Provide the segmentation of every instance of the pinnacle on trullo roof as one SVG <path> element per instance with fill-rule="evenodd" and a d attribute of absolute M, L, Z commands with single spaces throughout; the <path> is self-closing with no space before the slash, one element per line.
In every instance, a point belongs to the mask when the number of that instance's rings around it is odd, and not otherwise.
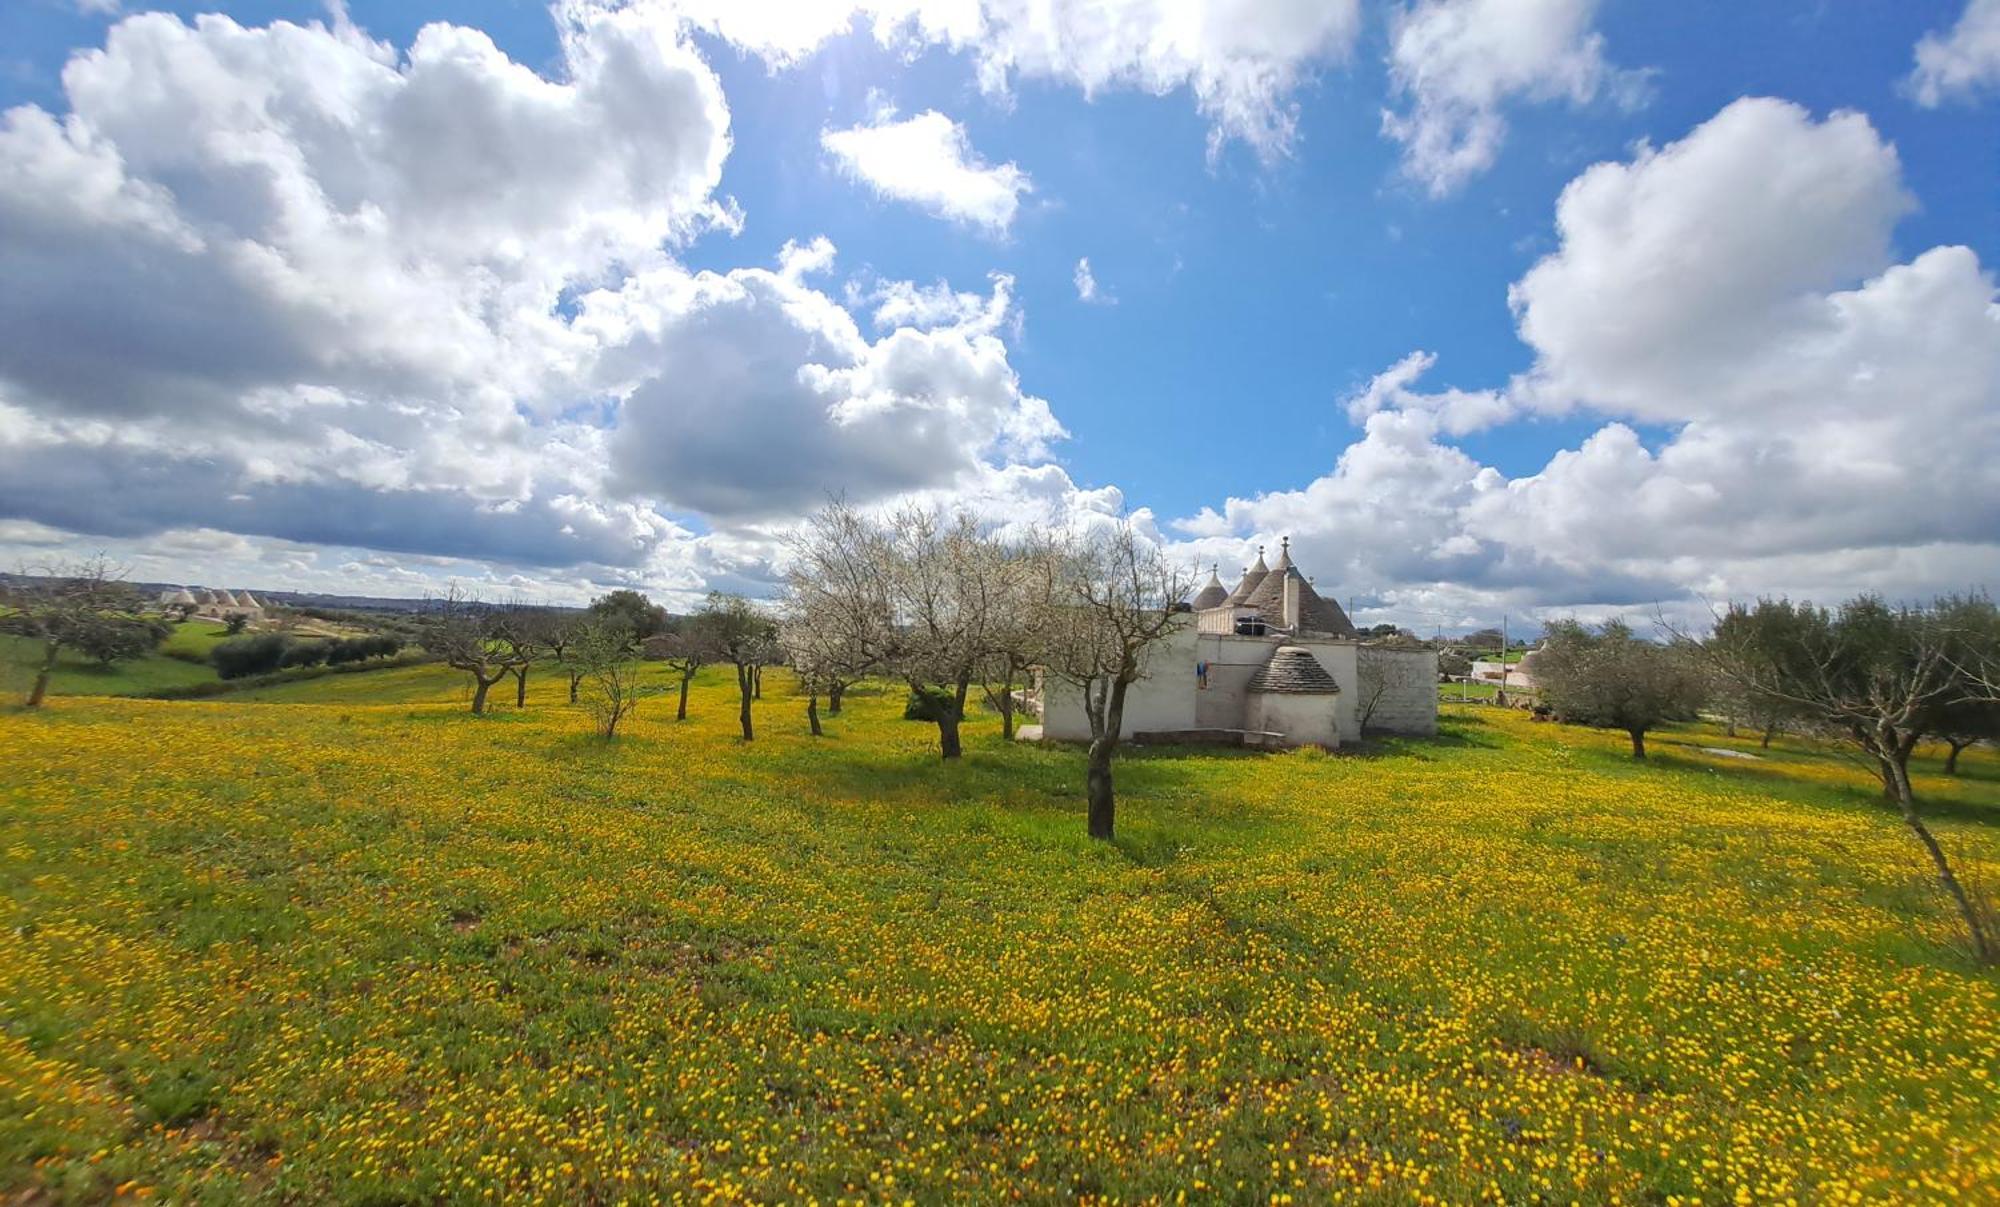
<path fill-rule="evenodd" d="M 1257 562 L 1248 570 L 1236 588 L 1227 596 L 1225 603 L 1242 604 L 1270 572 L 1264 561 L 1264 547 L 1259 545 Z"/>
<path fill-rule="evenodd" d="M 1229 606 L 1240 609 L 1256 609 L 1269 625 L 1299 633 L 1312 633 L 1351 638 L 1359 634 L 1337 603 L 1321 596 L 1289 557 L 1289 537 L 1281 539 L 1281 552 L 1275 566 L 1265 567 L 1261 545 L 1257 564 L 1247 572 L 1242 583 L 1216 606 Z M 1208 595 L 1205 589 L 1194 605 L 1198 609 L 1208 606 L 1198 601 Z M 1293 606 L 1287 609 L 1288 593 Z"/>
<path fill-rule="evenodd" d="M 1197 611 L 1220 606 L 1228 602 L 1229 592 L 1221 583 L 1217 573 L 1220 567 L 1212 565 L 1210 578 L 1207 583 L 1192 599 L 1191 607 Z"/>

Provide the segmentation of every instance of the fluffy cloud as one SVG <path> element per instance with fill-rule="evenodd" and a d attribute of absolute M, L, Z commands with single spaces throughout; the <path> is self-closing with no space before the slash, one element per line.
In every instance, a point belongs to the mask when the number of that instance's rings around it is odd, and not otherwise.
<path fill-rule="evenodd" d="M 222 17 L 133 16 L 64 72 L 68 113 L 23 106 L 0 118 L 0 319 L 17 335 L 0 346 L 0 508 L 20 549 L 38 532 L 86 533 L 151 563 L 147 544 L 224 531 L 260 550 L 325 547 L 304 576 L 389 553 L 426 574 L 462 571 L 470 558 L 548 582 L 770 583 L 774 523 L 836 490 L 864 500 L 985 480 L 1007 457 L 1039 461 L 1062 430 L 1043 401 L 1021 391 L 1002 338 L 1015 320 L 1006 276 L 983 295 L 895 280 L 873 285 L 877 337 L 864 337 L 846 308 L 806 282 L 831 268 L 836 250 L 825 238 L 785 244 L 774 268 L 692 273 L 670 257 L 680 243 L 737 217 L 714 193 L 729 146 L 728 113 L 714 75 L 674 26 L 639 10 L 560 9 L 561 69 L 547 78 L 509 60 L 476 30 L 428 25 L 402 53 L 345 23 L 247 28 Z"/>
<path fill-rule="evenodd" d="M 1383 130 L 1405 146 L 1404 171 L 1436 196 L 1447 195 L 1493 164 L 1506 135 L 1503 106 L 1510 100 L 1589 102 L 1608 86 L 1629 104 L 1643 94 L 1643 75 L 1615 70 L 1603 57 L 1602 38 L 1592 27 L 1598 0 L 1423 0 L 1393 18 L 1389 63 L 1392 86 L 1410 102 L 1405 112 L 1384 111 Z"/>
<path fill-rule="evenodd" d="M 1936 107 L 1948 99 L 1964 98 L 2000 84 L 2000 0 L 1968 0 L 1965 10 L 1948 34 L 1928 33 L 1915 48 L 1916 64 L 1906 84 L 1917 102 L 1926 107 Z"/>
<path fill-rule="evenodd" d="M 577 325 L 608 348 L 600 367 L 605 388 L 623 399 L 609 450 L 619 486 L 626 493 L 658 497 L 727 522 L 769 521 L 802 513 L 836 492 L 862 503 L 903 492 L 948 485 L 976 471 L 988 453 L 1040 460 L 1048 443 L 1065 435 L 1044 401 L 1024 393 L 995 329 L 1005 320 L 1008 281 L 996 280 L 994 298 L 958 323 L 923 328 L 905 325 L 870 343 L 844 307 L 793 278 L 759 269 L 693 274 L 669 266 L 636 277 L 621 289 L 582 297 Z"/>
<path fill-rule="evenodd" d="M 1433 358 L 1413 353 L 1349 399 L 1349 413 L 1366 427 L 1332 472 L 1304 489 L 1233 501 L 1180 524 L 1192 550 L 1233 562 L 1254 541 L 1289 532 L 1303 563 L 1377 604 L 1448 615 L 1471 599 L 1595 611 L 1767 589 L 1842 595 L 1867 587 L 1906 593 L 1991 580 L 2000 563 L 2000 310 L 1993 280 L 1968 248 L 1939 246 L 1900 263 L 1889 252 L 1894 225 L 1910 207 L 1894 151 L 1859 114 L 1817 119 L 1787 102 L 1748 99 L 1731 105 L 1677 143 L 1589 169 L 1566 189 L 1556 211 L 1561 244 L 1515 284 L 1510 297 L 1535 365 L 1503 391 L 1421 393 L 1415 385 Z M 1598 412 L 1615 420 L 1534 474 L 1510 480 L 1440 440 L 1490 422 L 1509 409 Z M 1651 441 L 1625 419 L 1667 430 Z"/>
<path fill-rule="evenodd" d="M 781 66 L 796 63 L 827 40 L 864 21 L 884 44 L 905 47 L 941 46 L 973 56 L 981 85 L 988 94 L 1005 97 L 1017 78 L 1053 80 L 1091 93 L 1131 87 L 1162 96 L 1186 87 L 1212 125 L 1211 154 L 1226 140 L 1241 139 L 1266 159 L 1287 154 L 1297 136 L 1294 94 L 1318 66 L 1346 58 L 1359 28 L 1359 0 L 860 0 L 847 4 L 800 0 L 639 0 L 640 5 L 670 20 L 687 22 Z"/>
<path fill-rule="evenodd" d="M 1032 191 L 1029 175 L 1012 163 L 989 165 L 973 150 L 965 127 L 933 109 L 900 121 L 887 111 L 864 125 L 822 132 L 821 144 L 847 175 L 872 187 L 879 195 L 911 204 L 933 215 L 1002 235 L 1011 227 L 1022 194 Z"/>

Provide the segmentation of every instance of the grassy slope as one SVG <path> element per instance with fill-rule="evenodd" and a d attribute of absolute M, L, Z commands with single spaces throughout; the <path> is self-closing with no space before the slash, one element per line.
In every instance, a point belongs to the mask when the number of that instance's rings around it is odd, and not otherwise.
<path fill-rule="evenodd" d="M 1121 842 L 1108 848 L 1083 839 L 1076 752 L 1006 745 L 981 721 L 962 765 L 936 764 L 930 728 L 895 720 L 896 694 L 862 696 L 815 742 L 775 676 L 757 744 L 741 747 L 719 677 L 701 684 L 687 725 L 656 702 L 615 745 L 590 739 L 549 676 L 525 711 L 471 719 L 448 672 L 426 667 L 271 689 L 260 702 L 58 701 L 45 715 L 0 715 L 0 1124 L 0 1188 L 38 1180 L 58 1197 L 98 1199 L 129 1178 L 177 1197 L 573 1200 L 670 1193 L 988 1201 L 1010 1186 L 1035 1201 L 1086 1193 L 1464 1201 L 1483 1193 L 1612 1199 L 1978 1196 L 2000 1182 L 2000 987 L 1967 966 L 1916 849 L 1842 761 L 1791 743 L 1754 765 L 1701 753 L 1713 731 L 1661 735 L 1649 768 L 1619 758 L 1622 737 L 1534 724 L 1518 713 L 1476 709 L 1451 719 L 1442 739 L 1355 757 L 1155 752 L 1121 762 Z M 2000 883 L 2000 765 L 1980 751 L 1958 783 L 1925 774 L 1946 841 L 1985 884 Z"/>
<path fill-rule="evenodd" d="M 167 650 L 179 649 L 204 654 L 225 636 L 222 626 L 204 620 L 176 623 L 174 632 L 163 644 L 160 651 L 147 657 L 118 663 L 107 668 L 70 650 L 61 655 L 50 689 L 56 695 L 125 695 L 215 680 L 214 668 L 165 656 Z M 0 635 L 0 700 L 26 692 L 42 654 L 39 643 L 20 637 Z"/>

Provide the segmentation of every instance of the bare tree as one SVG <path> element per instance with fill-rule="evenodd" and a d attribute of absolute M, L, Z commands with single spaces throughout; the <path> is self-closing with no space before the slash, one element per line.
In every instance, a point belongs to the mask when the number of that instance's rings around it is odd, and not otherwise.
<path fill-rule="evenodd" d="M 568 704 L 578 704 L 580 681 L 583 673 L 571 655 L 572 650 L 590 630 L 594 618 L 589 614 L 558 614 L 551 612 L 541 641 L 558 666 L 562 667 L 566 675 Z"/>
<path fill-rule="evenodd" d="M 739 691 L 739 718 L 743 741 L 754 740 L 752 708 L 755 671 L 769 655 L 774 627 L 771 620 L 741 596 L 712 592 L 694 620 L 705 627 L 719 660 L 729 662 L 735 668 Z"/>
<path fill-rule="evenodd" d="M 1192 619 L 1178 607 L 1195 582 L 1191 572 L 1172 563 L 1158 547 L 1142 539 L 1128 521 L 1081 540 L 1053 543 L 1045 554 L 1053 559 L 1052 591 L 1040 625 L 1046 670 L 1081 688 L 1091 731 L 1087 768 L 1088 832 L 1092 838 L 1108 840 L 1114 836 L 1115 806 L 1112 763 L 1121 735 L 1127 690 L 1145 674 L 1149 653 Z"/>
<path fill-rule="evenodd" d="M 1042 637 L 1041 627 L 1054 586 L 1056 560 L 1046 555 L 1046 545 L 1033 541 L 1010 544 L 988 542 L 985 553 L 988 562 L 987 579 L 993 602 L 987 630 L 988 650 L 981 676 L 982 692 L 1001 715 L 1003 740 L 1015 737 L 1015 690 L 1038 660 Z"/>
<path fill-rule="evenodd" d="M 471 712 L 483 715 L 491 687 L 512 672 L 516 655 L 504 641 L 494 639 L 491 611 L 453 585 L 443 597 L 430 601 L 423 616 L 420 645 L 451 668 L 470 674 L 474 684 Z"/>
<path fill-rule="evenodd" d="M 815 737 L 823 733 L 818 706 L 822 695 L 828 699 L 830 713 L 839 713 L 841 696 L 847 687 L 867 673 L 874 664 L 872 652 L 856 639 L 853 627 L 843 623 L 835 610 L 817 605 L 819 597 L 803 594 L 789 586 L 780 606 L 779 644 L 807 696 L 807 717 L 810 731 Z"/>
<path fill-rule="evenodd" d="M 41 654 L 24 706 L 31 708 L 42 706 L 63 649 L 81 649 L 108 663 L 156 647 L 162 635 L 147 626 L 143 635 L 132 627 L 146 624 L 133 615 L 140 603 L 136 591 L 124 582 L 124 571 L 101 555 L 80 561 L 58 563 L 26 569 L 0 595 L 7 611 L 0 618 L 0 630 L 41 643 Z"/>
<path fill-rule="evenodd" d="M 550 651 L 549 639 L 557 618 L 547 609 L 513 600 L 490 614 L 490 638 L 508 654 L 508 672 L 516 679 L 516 709 L 525 707 L 528 677 L 534 662 Z"/>
<path fill-rule="evenodd" d="M 598 734 L 608 739 L 615 737 L 620 723 L 629 717 L 644 696 L 653 693 L 641 684 L 639 657 L 629 628 L 622 618 L 599 617 L 588 621 L 568 644 L 569 665 L 581 675 L 581 703 L 593 719 Z"/>
<path fill-rule="evenodd" d="M 1909 757 L 1922 737 L 1946 723 L 1950 709 L 1983 691 L 1973 670 L 1990 647 L 1997 628 L 1993 603 L 1982 598 L 1946 597 L 1922 607 L 1893 607 L 1872 596 L 1861 596 L 1832 611 L 1784 600 L 1761 600 L 1753 607 L 1733 606 L 1720 618 L 1706 647 L 1715 668 L 1755 695 L 1780 702 L 1825 735 L 1845 740 L 1861 753 L 1881 781 L 1884 795 L 1928 854 L 1940 882 L 1964 918 L 1977 958 L 1986 964 L 2000 960 L 2000 950 L 1982 914 L 1921 815 L 1908 770 Z"/>
<path fill-rule="evenodd" d="M 1551 622 L 1534 671 L 1544 699 L 1561 721 L 1624 731 L 1630 739 L 1633 760 L 1646 759 L 1645 733 L 1667 721 L 1694 718 L 1705 697 L 1708 684 L 1690 648 L 1684 644 L 1665 645 L 1639 638 L 1621 621 L 1607 622 L 1594 633 L 1576 621 Z"/>
<path fill-rule="evenodd" d="M 901 678 L 915 694 L 933 700 L 941 757 L 951 759 L 962 755 L 961 729 L 968 692 L 990 659 L 1001 595 L 991 577 L 991 544 L 975 517 L 910 507 L 882 517 L 864 516 L 836 500 L 814 516 L 792 542 L 789 599 L 820 630 L 836 635 L 861 663 Z"/>

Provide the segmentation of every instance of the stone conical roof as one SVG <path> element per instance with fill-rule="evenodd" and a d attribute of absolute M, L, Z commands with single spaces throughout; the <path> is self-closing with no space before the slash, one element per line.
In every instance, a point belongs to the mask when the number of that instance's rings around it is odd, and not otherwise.
<path fill-rule="evenodd" d="M 262 609 L 263 605 L 246 590 L 236 592 L 236 597 L 238 605 L 245 608 Z"/>
<path fill-rule="evenodd" d="M 1263 556 L 1263 547 L 1259 545 L 1257 561 L 1247 572 L 1239 584 L 1227 597 L 1225 602 L 1232 604 L 1243 604 L 1270 573 Z"/>
<path fill-rule="evenodd" d="M 1250 597 L 1240 601 L 1241 606 L 1259 609 L 1269 624 L 1287 625 L 1301 633 L 1311 632 L 1346 637 L 1357 636 L 1357 631 L 1339 605 L 1320 596 L 1295 565 L 1287 565 L 1283 571 L 1272 569 Z M 1287 580 L 1297 584 L 1298 616 L 1289 618 L 1284 613 L 1284 598 Z"/>
<path fill-rule="evenodd" d="M 1333 677 L 1307 648 L 1283 645 L 1275 651 L 1270 661 L 1253 674 L 1247 684 L 1247 691 L 1254 692 L 1297 694 L 1336 694 L 1341 690 Z"/>
<path fill-rule="evenodd" d="M 1220 583 L 1216 567 L 1212 566 L 1210 578 L 1207 583 L 1192 599 L 1191 607 L 1198 611 L 1221 606 L 1228 601 L 1229 591 Z"/>

